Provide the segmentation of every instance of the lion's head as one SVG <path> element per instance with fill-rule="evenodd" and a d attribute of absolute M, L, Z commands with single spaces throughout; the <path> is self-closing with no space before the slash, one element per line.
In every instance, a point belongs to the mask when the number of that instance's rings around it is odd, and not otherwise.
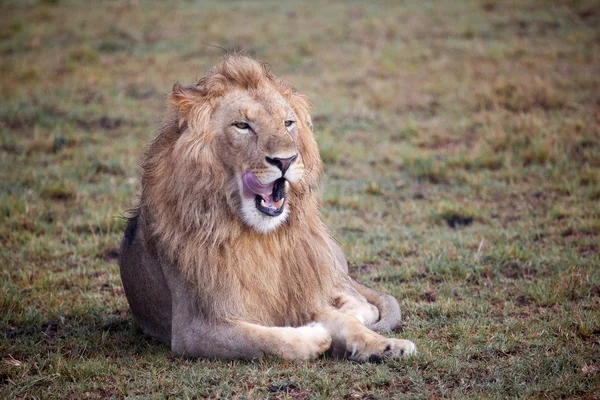
<path fill-rule="evenodd" d="M 181 185 L 173 185 L 173 190 L 184 186 L 188 192 L 179 194 L 181 198 L 172 200 L 181 208 L 179 215 L 186 218 L 196 215 L 199 223 L 207 223 L 199 219 L 204 211 L 198 208 L 216 206 L 212 201 L 218 199 L 227 203 L 231 212 L 241 218 L 245 224 L 262 233 L 270 232 L 286 221 L 299 196 L 317 182 L 321 163 L 312 133 L 307 100 L 288 84 L 275 78 L 264 65 L 251 58 L 239 55 L 228 55 L 195 85 L 186 87 L 176 83 L 169 99 L 173 109 L 165 124 L 177 125 L 177 132 L 167 135 L 174 152 L 162 156 L 173 158 L 173 181 L 186 181 Z M 166 138 L 158 137 L 154 144 L 159 150 L 167 145 Z M 198 205 L 188 204 L 193 199 L 199 201 Z M 198 191 L 197 197 L 188 191 Z M 147 180 L 152 178 L 151 174 L 146 174 Z"/>

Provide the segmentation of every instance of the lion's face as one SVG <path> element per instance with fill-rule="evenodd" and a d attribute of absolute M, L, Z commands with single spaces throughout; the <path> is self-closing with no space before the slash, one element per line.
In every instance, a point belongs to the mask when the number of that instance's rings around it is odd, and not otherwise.
<path fill-rule="evenodd" d="M 308 100 L 287 83 L 274 77 L 263 64 L 244 56 L 231 55 L 223 59 L 192 87 L 175 84 L 169 98 L 170 108 L 161 131 L 152 144 L 152 153 L 144 166 L 143 186 L 149 202 L 154 202 L 156 209 L 165 214 L 161 221 L 169 221 L 174 216 L 176 221 L 186 229 L 213 232 L 226 223 L 236 231 L 244 225 L 262 233 L 271 232 L 287 221 L 307 221 L 306 217 L 300 218 L 299 212 L 312 218 L 317 215 L 320 198 L 318 187 L 322 165 L 312 131 Z M 231 220 L 231 214 L 237 215 L 239 219 Z"/>
<path fill-rule="evenodd" d="M 263 234 L 273 230 L 285 221 L 293 205 L 288 202 L 287 195 L 302 178 L 304 173 L 303 158 L 299 150 L 299 127 L 298 118 L 292 108 L 280 93 L 269 85 L 264 85 L 256 89 L 250 90 L 237 89 L 222 96 L 215 106 L 211 120 L 211 124 L 215 134 L 217 153 L 229 175 L 237 185 L 241 209 L 236 211 L 247 224 Z"/>

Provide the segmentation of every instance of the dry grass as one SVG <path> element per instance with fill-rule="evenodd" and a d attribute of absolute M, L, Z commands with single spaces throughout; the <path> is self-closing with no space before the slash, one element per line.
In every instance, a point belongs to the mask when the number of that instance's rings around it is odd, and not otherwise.
<path fill-rule="evenodd" d="M 372 5 L 354 2 L 178 2 L 125 1 L 121 2 L 31 1 L 0 2 L 0 398 L 111 398 L 131 397 L 412 398 L 453 397 L 597 398 L 600 385 L 600 124 L 600 2 L 592 0 L 546 2 L 538 1 L 385 2 Z M 415 358 L 376 365 L 359 365 L 325 358 L 313 363 L 287 363 L 271 359 L 254 362 L 193 361 L 171 356 L 167 348 L 147 339 L 135 328 L 120 283 L 116 261 L 124 214 L 138 189 L 138 161 L 164 110 L 164 96 L 175 81 L 193 82 L 218 60 L 220 51 L 205 44 L 242 48 L 266 62 L 313 99 L 315 130 L 326 168 L 323 217 L 344 247 L 355 277 L 400 299 L 404 315 L 403 331 L 394 334 L 413 340 L 421 351 Z"/>

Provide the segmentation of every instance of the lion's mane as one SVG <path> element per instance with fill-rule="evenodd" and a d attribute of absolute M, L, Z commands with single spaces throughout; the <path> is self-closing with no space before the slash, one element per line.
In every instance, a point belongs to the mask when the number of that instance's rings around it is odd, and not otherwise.
<path fill-rule="evenodd" d="M 287 83 L 274 77 L 267 66 L 249 58 L 238 55 L 228 55 L 194 86 L 186 87 L 176 84 L 169 98 L 170 108 L 156 137 L 149 147 L 143 163 L 141 201 L 135 214 L 141 218 L 147 248 L 158 256 L 168 259 L 173 267 L 178 269 L 193 286 L 198 294 L 198 306 L 207 320 L 231 320 L 240 319 L 265 325 L 301 325 L 311 320 L 314 311 L 333 300 L 329 297 L 335 284 L 345 279 L 345 275 L 339 272 L 329 245 L 330 235 L 320 218 L 320 196 L 319 182 L 322 170 L 322 163 L 312 134 L 308 100 Z M 211 126 L 211 116 L 220 98 L 229 90 L 240 89 L 251 91 L 263 85 L 273 85 L 288 102 L 298 117 L 299 128 L 299 149 L 305 165 L 305 174 L 302 180 L 293 186 L 288 196 L 291 211 L 286 223 L 268 234 L 262 234 L 247 226 L 233 210 L 239 209 L 238 187 L 226 159 L 222 159 L 215 140 L 215 128 Z"/>

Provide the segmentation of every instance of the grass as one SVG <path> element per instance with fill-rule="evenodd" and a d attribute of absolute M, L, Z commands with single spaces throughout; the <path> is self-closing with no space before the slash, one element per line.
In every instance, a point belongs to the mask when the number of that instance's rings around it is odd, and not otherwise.
<path fill-rule="evenodd" d="M 0 375 L 0 398 L 244 397 L 257 398 L 598 398 L 600 383 L 600 39 L 600 2 L 592 0 L 560 1 L 487 1 L 334 2 L 116 2 L 34 1 L 0 3 Z M 274 358 L 251 362 L 181 359 L 142 335 L 135 327 L 120 282 L 116 260 L 125 214 L 137 191 L 140 156 L 164 110 L 164 95 L 176 81 L 192 83 L 219 59 L 220 51 L 205 44 L 242 48 L 272 65 L 275 71 L 313 99 L 315 131 L 326 165 L 323 218 L 344 247 L 353 277 L 399 298 L 403 312 L 403 330 L 393 335 L 415 341 L 420 352 L 412 359 L 361 365 L 324 358 L 310 363 L 286 363 Z"/>

